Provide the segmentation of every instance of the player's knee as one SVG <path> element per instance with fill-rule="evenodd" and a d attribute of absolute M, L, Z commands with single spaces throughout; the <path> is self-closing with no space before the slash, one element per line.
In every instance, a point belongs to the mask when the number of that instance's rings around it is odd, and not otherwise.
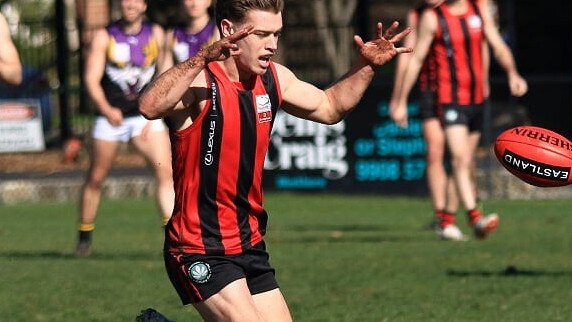
<path fill-rule="evenodd" d="M 465 156 L 456 156 L 452 158 L 451 163 L 453 168 L 458 170 L 471 168 L 472 163 L 472 159 Z"/>
<path fill-rule="evenodd" d="M 443 155 L 442 151 L 436 150 L 428 150 L 427 153 L 426 159 L 428 164 L 442 164 L 443 162 Z"/>
<path fill-rule="evenodd" d="M 105 180 L 105 178 L 101 178 L 89 177 L 85 184 L 85 189 L 94 190 L 101 190 L 104 182 Z"/>

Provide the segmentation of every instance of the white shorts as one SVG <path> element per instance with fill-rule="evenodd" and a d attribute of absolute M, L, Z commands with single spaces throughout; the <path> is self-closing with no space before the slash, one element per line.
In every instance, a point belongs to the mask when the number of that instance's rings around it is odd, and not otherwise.
<path fill-rule="evenodd" d="M 143 128 L 148 124 L 146 123 L 151 122 L 151 132 L 165 131 L 166 127 L 162 119 L 150 120 L 145 119 L 142 115 L 135 116 L 125 117 L 121 125 L 116 127 L 111 125 L 106 117 L 102 116 L 97 116 L 95 122 L 92 133 L 92 138 L 99 140 L 128 142 L 131 138 L 141 135 Z"/>

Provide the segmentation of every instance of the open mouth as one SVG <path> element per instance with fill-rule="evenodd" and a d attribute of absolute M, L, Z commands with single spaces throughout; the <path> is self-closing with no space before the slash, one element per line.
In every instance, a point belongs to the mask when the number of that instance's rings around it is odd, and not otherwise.
<path fill-rule="evenodd" d="M 268 66 L 271 59 L 272 55 L 267 55 L 259 57 L 259 60 L 264 67 Z"/>

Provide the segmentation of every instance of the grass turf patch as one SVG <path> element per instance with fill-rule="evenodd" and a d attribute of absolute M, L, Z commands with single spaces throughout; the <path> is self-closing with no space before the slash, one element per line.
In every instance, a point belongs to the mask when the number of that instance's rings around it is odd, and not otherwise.
<path fill-rule="evenodd" d="M 572 314 L 570 285 L 572 285 L 572 237 L 568 231 L 572 225 L 572 200 L 520 201 L 485 201 L 484 209 L 500 213 L 501 223 L 498 230 L 485 241 L 451 242 L 438 241 L 428 227 L 432 217 L 427 199 L 348 195 L 268 193 L 265 205 L 269 213 L 267 244 L 279 283 L 296 321 L 566 321 Z M 154 202 L 150 199 L 102 201 L 93 242 L 93 256 L 79 260 L 73 256 L 76 239 L 77 206 L 74 202 L 26 204 L 2 207 L 0 220 L 0 321 L 133 321 L 140 310 L 151 306 L 177 322 L 201 320 L 192 308 L 183 308 L 165 273 L 162 260 L 162 230 Z M 465 216 L 459 213 L 458 224 L 465 233 L 470 233 Z"/>

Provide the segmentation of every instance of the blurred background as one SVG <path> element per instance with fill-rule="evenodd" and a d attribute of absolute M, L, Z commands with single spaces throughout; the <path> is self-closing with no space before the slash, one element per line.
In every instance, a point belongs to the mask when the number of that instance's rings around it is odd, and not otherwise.
<path fill-rule="evenodd" d="M 311 132 L 289 141 L 283 138 L 271 148 L 267 167 L 271 172 L 267 179 L 267 186 L 280 189 L 317 190 L 325 189 L 361 191 L 375 190 L 411 194 L 423 194 L 424 153 L 420 134 L 415 128 L 405 133 L 398 133 L 387 123 L 386 104 L 391 90 L 395 61 L 381 69 L 361 105 L 340 127 L 318 132 L 327 134 L 318 136 Z M 61 151 L 70 138 L 80 138 L 84 149 L 89 146 L 89 133 L 93 117 L 93 109 L 82 84 L 83 57 L 94 29 L 103 27 L 118 16 L 119 1 L 107 0 L 0 0 L 0 9 L 10 25 L 10 30 L 24 65 L 24 82 L 16 87 L 1 85 L 0 99 L 36 99 L 41 108 L 43 151 Z M 572 110 L 567 104 L 572 100 L 572 42 L 568 31 L 572 29 L 572 21 L 563 9 L 566 1 L 496 0 L 501 33 L 512 49 L 521 73 L 529 83 L 529 94 L 517 100 L 509 96 L 505 76 L 494 62 L 491 70 L 492 110 L 488 115 L 484 134 L 481 168 L 490 175 L 491 167 L 488 150 L 493 138 L 505 129 L 513 125 L 530 124 L 548 128 L 570 138 L 572 129 L 568 124 Z M 287 0 L 284 15 L 285 30 L 276 60 L 287 65 L 302 78 L 321 87 L 325 86 L 348 69 L 355 55 L 352 39 L 353 34 L 370 37 L 378 20 L 387 24 L 396 19 L 404 24 L 407 10 L 418 2 L 413 0 Z M 148 0 L 148 18 L 167 28 L 180 21 L 177 0 Z M 302 162 L 293 154 L 287 155 L 287 143 L 311 143 L 317 154 L 327 154 L 326 161 Z M 368 142 L 393 134 L 399 151 L 389 155 L 370 155 L 367 151 Z M 381 174 L 376 177 L 367 177 L 372 168 L 362 167 L 364 158 L 384 160 L 373 168 Z M 0 172 L 10 172 L 12 165 L 3 163 Z M 0 157 L 18 151 L 0 152 Z M 385 189 L 387 182 L 396 183 Z"/>

